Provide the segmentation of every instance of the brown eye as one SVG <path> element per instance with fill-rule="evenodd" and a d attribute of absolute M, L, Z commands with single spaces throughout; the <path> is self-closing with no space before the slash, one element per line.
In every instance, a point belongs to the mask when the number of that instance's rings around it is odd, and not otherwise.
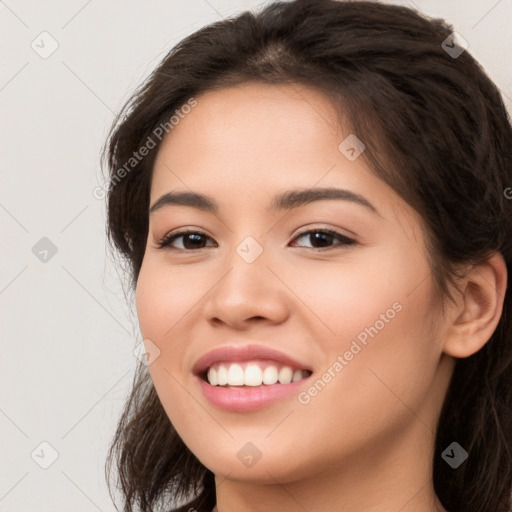
<path fill-rule="evenodd" d="M 166 236 L 161 240 L 157 244 L 158 248 L 169 248 L 179 250 L 189 250 L 202 249 L 205 247 L 203 237 L 209 238 L 205 233 L 198 231 L 194 231 L 190 230 L 188 231 L 183 231 L 172 234 Z M 171 245 L 176 240 L 181 238 L 183 239 L 182 243 L 182 247 L 174 247 Z"/>
<path fill-rule="evenodd" d="M 349 238 L 333 230 L 326 229 L 311 230 L 300 233 L 294 240 L 302 238 L 309 237 L 309 240 L 312 245 L 312 248 L 320 250 L 327 250 L 333 248 L 337 248 L 330 245 L 335 238 L 342 242 L 337 246 L 346 246 L 356 244 L 355 240 Z"/>

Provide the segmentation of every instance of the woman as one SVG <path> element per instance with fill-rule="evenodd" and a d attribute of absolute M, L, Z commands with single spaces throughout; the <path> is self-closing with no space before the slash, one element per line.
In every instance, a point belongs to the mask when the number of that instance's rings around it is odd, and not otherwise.
<path fill-rule="evenodd" d="M 179 43 L 135 94 L 114 125 L 105 149 L 110 181 L 108 196 L 108 233 L 116 249 L 128 263 L 147 360 L 141 363 L 109 453 L 108 472 L 115 457 L 125 510 L 234 511 L 293 511 L 510 512 L 512 480 L 512 355 L 510 274 L 512 229 L 512 129 L 497 88 L 443 21 L 427 19 L 407 8 L 368 2 L 298 0 L 271 4 L 261 10 L 207 26 Z"/>

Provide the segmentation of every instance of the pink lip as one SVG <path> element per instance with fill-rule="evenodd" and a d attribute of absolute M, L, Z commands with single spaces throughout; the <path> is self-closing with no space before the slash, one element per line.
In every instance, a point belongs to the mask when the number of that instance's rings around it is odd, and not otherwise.
<path fill-rule="evenodd" d="M 245 386 L 228 388 L 219 386 L 213 386 L 196 375 L 196 378 L 203 393 L 208 400 L 214 405 L 225 410 L 231 411 L 244 412 L 252 411 L 266 407 L 290 395 L 297 394 L 299 390 L 312 377 L 310 376 L 301 380 L 287 384 L 262 385 L 257 387 L 251 387 Z"/>
<path fill-rule="evenodd" d="M 213 364 L 217 362 L 238 362 L 254 360 L 271 360 L 284 365 L 289 366 L 293 369 L 303 369 L 313 371 L 311 367 L 304 363 L 297 361 L 283 353 L 271 348 L 259 345 L 246 345 L 242 346 L 227 346 L 218 348 L 207 353 L 197 360 L 192 370 L 194 374 L 200 376 Z"/>
<path fill-rule="evenodd" d="M 246 345 L 242 346 L 226 346 L 210 351 L 198 359 L 192 370 L 205 397 L 214 405 L 220 408 L 231 411 L 246 412 L 262 408 L 297 392 L 311 376 L 298 381 L 287 384 L 262 385 L 257 387 L 247 386 L 226 387 L 220 386 L 213 386 L 203 379 L 204 374 L 209 367 L 218 362 L 240 362 L 254 360 L 269 360 L 294 369 L 301 369 L 313 371 L 310 365 L 297 361 L 283 353 L 271 348 L 259 345 Z"/>

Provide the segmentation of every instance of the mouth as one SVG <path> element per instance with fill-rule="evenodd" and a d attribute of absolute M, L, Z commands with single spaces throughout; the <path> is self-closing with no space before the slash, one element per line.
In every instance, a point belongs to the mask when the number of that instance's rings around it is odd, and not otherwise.
<path fill-rule="evenodd" d="M 296 393 L 310 381 L 314 369 L 306 363 L 273 348 L 268 346 L 260 345 L 228 345 L 219 347 L 201 356 L 196 362 L 191 372 L 195 375 L 201 391 L 207 400 L 214 406 L 225 411 L 240 413 L 256 411 L 291 398 Z"/>
<path fill-rule="evenodd" d="M 281 364 L 275 361 L 269 360 L 253 360 L 241 362 L 216 362 L 199 374 L 202 380 L 213 386 L 232 388 L 267 386 L 278 384 L 288 384 L 302 380 L 311 376 L 313 372 L 308 369 Z"/>

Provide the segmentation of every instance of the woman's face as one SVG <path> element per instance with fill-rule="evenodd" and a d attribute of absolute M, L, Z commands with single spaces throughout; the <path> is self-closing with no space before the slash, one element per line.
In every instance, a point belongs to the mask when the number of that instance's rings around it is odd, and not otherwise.
<path fill-rule="evenodd" d="M 339 127 L 329 101 L 319 93 L 304 87 L 248 84 L 198 96 L 197 103 L 165 138 L 157 156 L 151 188 L 149 233 L 136 296 L 140 329 L 150 356 L 149 370 L 160 399 L 171 422 L 189 449 L 215 474 L 257 482 L 288 482 L 323 472 L 376 468 L 385 459 L 399 465 L 431 450 L 436 421 L 453 367 L 443 352 L 443 326 L 439 304 L 432 304 L 433 282 L 425 251 L 425 240 L 418 216 L 393 190 L 371 173 L 359 153 L 363 148 L 350 131 Z M 213 386 L 194 373 L 198 360 L 214 349 L 249 346 L 271 349 L 294 361 L 287 363 L 275 355 L 250 353 L 235 365 L 232 351 L 201 362 L 217 370 L 217 379 L 229 376 L 232 387 Z M 199 207 L 199 201 L 158 200 L 167 194 L 203 194 L 216 204 L 216 212 Z M 303 193 L 329 188 L 348 191 L 343 196 L 292 201 L 291 191 Z M 309 377 L 286 384 L 293 375 L 298 378 L 306 368 L 313 372 Z M 206 233 L 169 238 L 181 230 Z M 166 237 L 169 244 L 159 249 L 158 245 Z M 282 196 L 285 208 L 275 207 Z"/>

